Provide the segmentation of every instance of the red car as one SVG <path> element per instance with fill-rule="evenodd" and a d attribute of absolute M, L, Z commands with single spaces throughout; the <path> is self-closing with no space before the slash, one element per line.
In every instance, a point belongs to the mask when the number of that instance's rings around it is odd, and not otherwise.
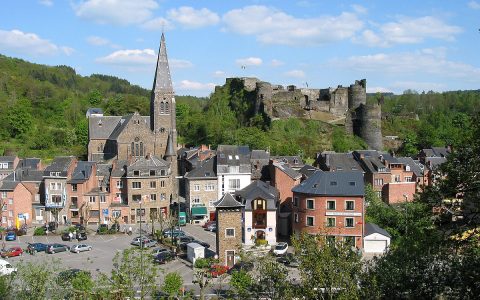
<path fill-rule="evenodd" d="M 24 253 L 23 252 L 22 248 L 18 247 L 13 247 L 6 250 L 1 253 L 1 257 L 5 258 L 8 257 L 20 256 Z"/>
<path fill-rule="evenodd" d="M 215 278 L 223 274 L 228 273 L 226 272 L 230 269 L 229 268 L 228 266 L 216 265 L 212 265 L 210 271 L 211 276 Z"/>
<path fill-rule="evenodd" d="M 216 223 L 216 221 L 207 221 L 206 223 L 202 225 L 202 228 L 206 228 L 211 224 Z"/>

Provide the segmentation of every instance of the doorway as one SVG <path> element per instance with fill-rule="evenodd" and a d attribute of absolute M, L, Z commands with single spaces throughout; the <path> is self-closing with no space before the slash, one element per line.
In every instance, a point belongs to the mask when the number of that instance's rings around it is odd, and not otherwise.
<path fill-rule="evenodd" d="M 226 251 L 226 262 L 228 267 L 231 268 L 234 266 L 235 262 L 235 251 Z"/>

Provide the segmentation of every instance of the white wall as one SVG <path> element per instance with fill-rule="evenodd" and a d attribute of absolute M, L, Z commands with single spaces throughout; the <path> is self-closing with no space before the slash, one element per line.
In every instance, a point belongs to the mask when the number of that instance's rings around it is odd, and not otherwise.
<path fill-rule="evenodd" d="M 364 252 L 369 253 L 382 253 L 387 251 L 390 245 L 390 238 L 385 236 L 378 233 L 374 233 L 364 237 Z M 381 249 L 380 245 L 382 245 Z"/>
<path fill-rule="evenodd" d="M 248 186 L 251 182 L 251 174 L 222 174 L 218 176 L 218 199 L 222 199 L 221 198 L 224 194 L 228 192 L 232 194 L 237 190 L 243 189 L 244 187 Z M 235 190 L 233 189 L 229 189 L 229 179 L 239 179 L 240 181 L 240 186 L 239 188 Z M 224 186 L 224 189 L 222 193 L 222 190 L 222 182 Z M 223 175 L 223 183 L 222 181 L 222 177 Z"/>

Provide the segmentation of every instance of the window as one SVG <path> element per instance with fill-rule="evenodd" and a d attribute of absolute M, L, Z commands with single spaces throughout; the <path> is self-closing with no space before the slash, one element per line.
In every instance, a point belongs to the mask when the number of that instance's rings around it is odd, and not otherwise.
<path fill-rule="evenodd" d="M 106 203 L 106 199 L 105 195 L 101 195 L 100 198 L 100 203 Z"/>
<path fill-rule="evenodd" d="M 395 175 L 394 180 L 394 182 L 400 182 L 400 175 Z"/>
<path fill-rule="evenodd" d="M 96 201 L 95 196 L 90 196 L 89 199 L 90 204 L 91 203 L 95 203 Z"/>
<path fill-rule="evenodd" d="M 151 189 L 155 189 L 156 187 L 156 181 L 150 181 L 150 187 Z"/>
<path fill-rule="evenodd" d="M 112 217 L 116 219 L 118 219 L 121 215 L 121 211 L 119 210 L 113 210 L 112 213 Z"/>
<path fill-rule="evenodd" d="M 1 194 L 2 198 L 6 198 L 7 196 L 7 192 L 6 191 L 2 191 Z"/>
<path fill-rule="evenodd" d="M 117 180 L 116 183 L 116 187 L 119 188 L 123 188 L 123 182 L 121 180 Z"/>
<path fill-rule="evenodd" d="M 297 213 L 294 214 L 294 219 L 295 223 L 298 223 L 299 221 L 299 217 Z"/>
<path fill-rule="evenodd" d="M 143 209 L 136 209 L 136 216 L 140 217 L 140 216 L 144 217 L 145 215 L 145 209 L 141 208 Z"/>
<path fill-rule="evenodd" d="M 60 195 L 52 195 L 52 198 L 51 196 L 52 203 L 58 204 L 62 202 L 62 199 Z"/>
<path fill-rule="evenodd" d="M 156 201 L 157 199 L 157 194 L 150 194 L 150 200 L 152 201 Z"/>
<path fill-rule="evenodd" d="M 332 186 L 337 186 L 337 182 L 335 181 L 331 181 L 330 184 Z"/>
<path fill-rule="evenodd" d="M 240 179 L 229 179 L 229 189 L 240 189 Z"/>
<path fill-rule="evenodd" d="M 100 210 L 90 210 L 90 214 L 89 212 L 90 217 L 98 218 L 100 216 L 99 211 Z"/>
<path fill-rule="evenodd" d="M 165 187 L 165 182 L 163 179 L 160 183 L 160 185 L 162 188 Z"/>
<path fill-rule="evenodd" d="M 167 102 L 165 102 L 165 113 L 168 114 L 169 112 L 169 103 Z"/>
<path fill-rule="evenodd" d="M 412 179 L 412 177 L 410 176 L 406 176 L 405 179 L 406 182 L 413 182 Z"/>
<path fill-rule="evenodd" d="M 350 183 L 349 181 L 349 185 L 352 186 L 356 186 L 356 182 L 351 181 Z"/>
<path fill-rule="evenodd" d="M 329 217 L 327 218 L 326 227 L 335 227 L 336 225 L 336 218 L 332 217 Z"/>
<path fill-rule="evenodd" d="M 161 193 L 160 195 L 160 199 L 161 201 L 166 200 L 166 194 L 165 193 Z"/>
<path fill-rule="evenodd" d="M 11 205 L 13 204 L 13 199 L 11 198 L 8 199 L 8 204 Z"/>
<path fill-rule="evenodd" d="M 354 227 L 354 218 L 345 218 L 345 227 L 350 228 Z"/>
<path fill-rule="evenodd" d="M 225 229 L 225 237 L 235 237 L 235 229 L 233 228 L 229 228 Z"/>
<path fill-rule="evenodd" d="M 76 192 L 77 190 L 77 184 L 72 184 L 72 191 Z"/>
<path fill-rule="evenodd" d="M 205 191 L 214 191 L 215 189 L 215 185 L 213 183 L 209 183 L 205 185 Z"/>
<path fill-rule="evenodd" d="M 132 195 L 132 200 L 135 201 L 140 201 L 141 199 L 141 195 L 137 194 L 133 194 L 135 195 Z"/>
<path fill-rule="evenodd" d="M 138 170 L 134 170 L 133 174 L 135 175 L 133 176 L 139 176 L 140 175 L 140 171 Z"/>
<path fill-rule="evenodd" d="M 327 210 L 335 210 L 336 208 L 336 201 L 334 200 L 328 200 L 327 203 Z"/>
<path fill-rule="evenodd" d="M 196 196 L 195 196 L 192 201 L 194 205 L 195 204 L 200 204 L 200 197 Z"/>
<path fill-rule="evenodd" d="M 239 156 L 237 155 L 235 155 L 235 159 L 238 160 L 239 160 Z"/>
<path fill-rule="evenodd" d="M 161 172 L 161 176 L 165 176 L 166 175 L 166 171 L 165 170 L 161 170 L 160 174 Z"/>
<path fill-rule="evenodd" d="M 380 191 L 376 191 L 377 196 L 380 198 L 382 198 L 382 192 Z"/>
<path fill-rule="evenodd" d="M 199 184 L 195 184 L 194 187 L 194 191 L 200 191 L 200 185 Z"/>
<path fill-rule="evenodd" d="M 8 217 L 4 216 L 2 218 L 2 223 L 6 223 L 7 222 L 7 218 Z"/>
<path fill-rule="evenodd" d="M 1 166 L 2 169 L 8 169 L 8 163 L 2 163 Z"/>
<path fill-rule="evenodd" d="M 156 174 L 155 170 L 150 170 L 149 174 L 151 175 L 149 176 L 155 176 Z"/>
<path fill-rule="evenodd" d="M 374 181 L 374 185 L 381 186 L 383 186 L 383 179 L 379 178 L 381 179 L 375 179 Z"/>
<path fill-rule="evenodd" d="M 9 213 L 9 217 L 13 217 L 13 211 L 11 210 L 7 213 Z"/>
<path fill-rule="evenodd" d="M 141 182 L 132 182 L 132 188 L 135 189 L 140 189 L 141 187 Z"/>
<path fill-rule="evenodd" d="M 306 219 L 306 226 L 314 226 L 314 217 L 310 216 L 307 216 Z"/>
<path fill-rule="evenodd" d="M 75 207 L 77 207 L 78 203 L 78 198 L 76 197 L 71 197 L 71 205 Z"/>
<path fill-rule="evenodd" d="M 327 245 L 332 246 L 330 247 L 335 246 L 336 240 L 335 236 L 327 236 L 326 239 Z"/>
<path fill-rule="evenodd" d="M 344 242 L 347 246 L 354 247 L 355 247 L 355 237 L 353 236 L 345 236 L 344 238 Z"/>
<path fill-rule="evenodd" d="M 352 200 L 347 200 L 345 205 L 345 209 L 347 210 L 351 210 L 350 211 L 355 209 L 355 202 Z"/>
<path fill-rule="evenodd" d="M 296 207 L 298 207 L 299 202 L 299 198 L 298 197 L 294 197 L 294 201 L 293 205 Z"/>
<path fill-rule="evenodd" d="M 2 211 L 7 211 L 7 206 L 5 203 L 2 208 Z"/>
<path fill-rule="evenodd" d="M 73 211 L 70 213 L 72 213 L 71 217 L 74 218 L 78 218 L 79 216 L 79 212 L 77 211 Z"/>
<path fill-rule="evenodd" d="M 306 199 L 306 205 L 307 209 L 314 209 L 314 199 Z"/>

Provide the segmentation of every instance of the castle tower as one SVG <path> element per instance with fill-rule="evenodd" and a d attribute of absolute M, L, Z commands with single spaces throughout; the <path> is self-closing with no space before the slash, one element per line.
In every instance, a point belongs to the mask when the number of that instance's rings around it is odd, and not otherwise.
<path fill-rule="evenodd" d="M 219 260 L 219 264 L 231 267 L 236 263 L 236 259 L 242 246 L 242 230 L 243 224 L 242 217 L 244 205 L 235 200 L 233 196 L 229 193 L 226 193 L 219 201 L 215 203 L 216 211 L 216 222 L 217 226 L 216 235 L 216 247 Z"/>
<path fill-rule="evenodd" d="M 172 135 L 172 143 L 173 149 L 176 149 L 177 136 L 176 127 L 176 110 L 174 92 L 172 84 L 168 61 L 164 34 L 162 33 L 158 55 L 154 81 L 151 94 L 150 111 L 150 127 L 155 136 L 155 145 L 154 154 L 160 156 L 164 156 L 167 151 L 167 141 L 170 134 Z"/>

